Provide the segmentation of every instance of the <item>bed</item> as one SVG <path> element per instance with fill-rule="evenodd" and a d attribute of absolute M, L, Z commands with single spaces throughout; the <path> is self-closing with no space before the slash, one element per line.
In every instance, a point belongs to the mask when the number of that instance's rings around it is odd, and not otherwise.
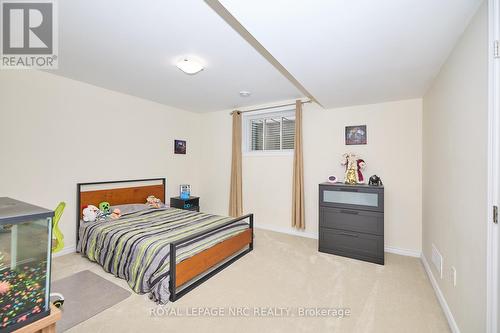
<path fill-rule="evenodd" d="M 85 222 L 81 221 L 83 208 L 87 205 L 97 205 L 103 201 L 109 202 L 112 206 L 143 203 L 150 194 L 165 202 L 165 178 L 87 183 L 77 183 L 77 251 L 91 260 L 101 265 L 104 270 L 126 280 L 132 289 L 138 293 L 148 293 L 151 299 L 162 305 L 169 301 L 175 301 L 246 254 L 253 250 L 253 214 L 233 218 L 166 207 L 157 209 L 139 207 L 128 212 L 117 220 L 109 220 L 98 222 Z"/>

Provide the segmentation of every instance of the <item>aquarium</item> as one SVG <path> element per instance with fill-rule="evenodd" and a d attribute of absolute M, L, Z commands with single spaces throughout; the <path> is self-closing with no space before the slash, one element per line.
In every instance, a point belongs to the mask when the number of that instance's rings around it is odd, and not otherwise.
<path fill-rule="evenodd" d="M 9 198 L 1 197 L 0 202 L 0 332 L 10 332 L 36 320 L 48 315 L 50 311 L 49 296 L 51 256 L 51 229 L 53 212 L 49 210 Z"/>

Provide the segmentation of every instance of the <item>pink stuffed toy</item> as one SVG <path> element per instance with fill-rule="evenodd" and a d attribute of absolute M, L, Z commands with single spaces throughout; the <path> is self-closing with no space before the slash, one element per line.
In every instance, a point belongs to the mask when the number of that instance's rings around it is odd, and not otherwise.
<path fill-rule="evenodd" d="M 121 213 L 120 209 L 116 208 L 115 208 L 110 216 L 112 220 L 113 219 L 117 219 L 121 217 Z"/>

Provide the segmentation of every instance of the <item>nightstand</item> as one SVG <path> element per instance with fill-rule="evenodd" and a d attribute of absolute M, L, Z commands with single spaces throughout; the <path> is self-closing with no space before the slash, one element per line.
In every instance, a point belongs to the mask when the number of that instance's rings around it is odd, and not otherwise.
<path fill-rule="evenodd" d="M 174 197 L 170 197 L 170 207 L 175 208 L 199 212 L 200 208 L 199 203 L 199 197 L 191 196 L 187 199 L 182 199 L 178 196 Z"/>

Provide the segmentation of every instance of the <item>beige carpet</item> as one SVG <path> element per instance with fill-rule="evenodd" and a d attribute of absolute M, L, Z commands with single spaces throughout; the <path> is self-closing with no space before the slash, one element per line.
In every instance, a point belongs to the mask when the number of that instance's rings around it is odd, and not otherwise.
<path fill-rule="evenodd" d="M 247 255 L 176 302 L 159 308 L 144 295 L 134 294 L 123 301 L 69 330 L 70 332 L 291 332 L 449 332 L 448 326 L 420 260 L 415 258 L 386 254 L 386 266 L 381 266 L 317 252 L 317 241 L 257 229 L 254 251 Z M 55 258 L 53 265 L 53 281 L 87 269 L 127 289 L 127 283 L 104 272 L 101 267 L 75 254 Z M 348 308 L 352 314 L 343 318 L 333 317 L 336 308 Z M 301 317 L 304 307 L 313 308 L 307 317 Z M 315 312 L 316 308 L 330 310 L 326 316 Z M 229 311 L 240 312 L 238 316 L 230 316 Z"/>

